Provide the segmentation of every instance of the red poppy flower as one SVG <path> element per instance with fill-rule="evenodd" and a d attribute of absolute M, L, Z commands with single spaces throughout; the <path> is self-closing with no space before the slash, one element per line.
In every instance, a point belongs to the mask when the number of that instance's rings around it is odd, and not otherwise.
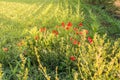
<path fill-rule="evenodd" d="M 70 28 L 70 26 L 68 26 L 67 25 L 66 30 L 69 30 Z"/>
<path fill-rule="evenodd" d="M 72 27 L 72 23 L 70 22 L 68 22 L 66 29 L 67 30 L 68 30 Z"/>
<path fill-rule="evenodd" d="M 79 23 L 79 27 L 82 27 L 84 25 L 81 23 Z"/>
<path fill-rule="evenodd" d="M 78 35 L 79 33 L 77 30 L 76 34 Z"/>
<path fill-rule="evenodd" d="M 71 27 L 72 25 L 72 23 L 70 22 L 68 22 L 67 26 Z"/>
<path fill-rule="evenodd" d="M 90 31 L 86 30 L 86 34 L 90 33 L 88 32 Z"/>
<path fill-rule="evenodd" d="M 71 36 L 70 38 L 71 42 L 73 39 Z"/>
<path fill-rule="evenodd" d="M 3 51 L 6 52 L 8 51 L 8 48 L 3 48 Z"/>
<path fill-rule="evenodd" d="M 70 59 L 71 61 L 75 61 L 76 59 L 74 56 L 70 56 Z"/>
<path fill-rule="evenodd" d="M 91 37 L 88 37 L 88 40 L 91 45 L 93 42 L 93 41 Z"/>
<path fill-rule="evenodd" d="M 65 27 L 65 23 L 63 22 L 61 23 L 62 27 Z"/>
<path fill-rule="evenodd" d="M 78 28 L 74 28 L 74 31 L 78 31 L 79 29 Z"/>
<path fill-rule="evenodd" d="M 40 32 L 45 32 L 46 30 L 46 28 L 40 28 Z"/>
<path fill-rule="evenodd" d="M 57 36 L 58 35 L 58 31 L 54 30 L 53 29 L 52 33 Z"/>
<path fill-rule="evenodd" d="M 35 36 L 35 40 L 38 40 L 39 38 L 39 36 Z"/>
<path fill-rule="evenodd" d="M 78 42 L 78 46 L 80 46 L 80 42 Z"/>
<path fill-rule="evenodd" d="M 81 32 L 80 30 L 79 34 L 83 34 L 82 30 Z"/>
<path fill-rule="evenodd" d="M 74 45 L 78 44 L 78 42 L 79 41 L 75 40 L 73 42 Z"/>

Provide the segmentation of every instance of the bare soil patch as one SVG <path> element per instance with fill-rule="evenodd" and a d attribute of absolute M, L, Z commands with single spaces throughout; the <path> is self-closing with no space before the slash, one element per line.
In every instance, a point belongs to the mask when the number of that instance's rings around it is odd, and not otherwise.
<path fill-rule="evenodd" d="M 115 13 L 116 13 L 115 18 L 120 19 L 120 0 L 116 0 L 114 4 L 118 9 Z"/>
<path fill-rule="evenodd" d="M 120 8 L 120 0 L 116 0 L 114 4 L 115 4 L 115 6 Z"/>

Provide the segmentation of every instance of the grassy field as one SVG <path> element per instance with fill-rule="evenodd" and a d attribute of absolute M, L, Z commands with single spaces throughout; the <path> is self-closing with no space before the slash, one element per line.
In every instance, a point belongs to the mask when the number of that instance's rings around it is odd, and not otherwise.
<path fill-rule="evenodd" d="M 109 80 L 119 80 L 120 78 L 120 24 L 120 20 L 115 18 L 106 10 L 111 8 L 103 9 L 103 5 L 101 6 L 95 5 L 93 6 L 82 1 L 78 0 L 73 1 L 69 0 L 0 0 L 0 80 L 104 80 L 102 79 Z"/>

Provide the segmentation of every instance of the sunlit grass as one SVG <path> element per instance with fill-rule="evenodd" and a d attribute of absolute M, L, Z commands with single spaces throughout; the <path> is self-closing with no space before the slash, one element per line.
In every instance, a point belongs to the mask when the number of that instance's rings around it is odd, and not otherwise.
<path fill-rule="evenodd" d="M 1 31 L 2 31 L 0 36 L 4 36 L 3 35 L 7 37 L 10 36 L 16 38 L 20 38 L 21 34 L 24 30 L 25 29 L 29 29 L 35 26 L 40 27 L 46 26 L 47 27 L 52 28 L 57 25 L 64 21 L 64 22 L 68 23 L 67 22 L 71 21 L 75 23 L 77 23 L 81 21 L 83 21 L 84 18 L 83 13 L 80 8 L 79 2 L 73 9 L 72 5 L 68 5 L 71 3 L 64 3 L 67 1 L 62 1 L 58 2 L 53 0 L 51 1 L 46 0 L 42 1 L 42 0 L 37 3 L 30 4 L 28 3 L 21 3 L 18 1 L 9 1 L 5 0 L 7 1 L 0 1 L 0 17 L 1 23 L 0 21 Z M 9 35 L 5 35 L 5 34 L 9 33 Z M 62 4 L 63 2 L 65 5 L 65 6 Z M 49 25 L 50 24 L 52 25 Z"/>
<path fill-rule="evenodd" d="M 88 79 L 92 80 L 105 79 L 107 80 L 116 78 L 116 80 L 120 78 L 119 75 L 119 62 L 120 54 L 119 56 L 120 51 L 119 47 L 120 45 L 118 37 L 115 40 L 107 36 L 103 36 L 105 33 L 110 36 L 111 35 L 109 32 L 113 33 L 117 32 L 118 35 L 120 27 L 119 28 L 120 21 L 115 19 L 109 15 L 103 10 L 102 12 L 98 6 L 93 7 L 90 5 L 84 4 L 78 0 L 73 1 L 69 0 L 0 0 L 0 79 L 6 80 L 14 80 L 18 79 L 31 80 L 35 79 L 36 80 L 46 80 L 44 79 L 51 80 L 64 80 L 62 79 L 69 80 L 77 80 L 81 79 L 85 80 Z M 106 23 L 107 21 L 111 25 L 103 25 L 102 21 Z M 86 32 L 85 34 L 82 34 L 81 31 Z M 41 29 L 46 30 L 41 32 Z"/>

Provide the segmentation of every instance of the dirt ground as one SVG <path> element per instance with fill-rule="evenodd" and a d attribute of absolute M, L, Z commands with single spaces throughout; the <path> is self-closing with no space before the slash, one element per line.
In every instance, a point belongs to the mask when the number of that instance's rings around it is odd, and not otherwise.
<path fill-rule="evenodd" d="M 115 17 L 119 19 L 120 19 L 120 0 L 116 0 L 114 4 L 118 9 L 115 13 L 116 13 Z"/>
<path fill-rule="evenodd" d="M 116 0 L 115 5 L 116 6 L 120 8 L 120 0 Z"/>

